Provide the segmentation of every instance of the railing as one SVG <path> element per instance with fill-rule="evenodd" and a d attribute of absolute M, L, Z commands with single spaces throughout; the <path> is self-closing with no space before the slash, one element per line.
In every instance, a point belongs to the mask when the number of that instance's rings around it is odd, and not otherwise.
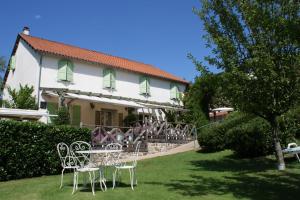
<path fill-rule="evenodd" d="M 181 144 L 196 140 L 197 134 L 195 126 L 189 124 L 185 124 L 164 122 L 154 121 L 156 122 L 148 122 L 141 124 L 137 123 L 132 127 L 112 127 L 98 126 L 93 130 L 91 135 L 92 143 L 93 148 L 102 149 L 100 148 L 105 148 L 106 145 L 112 143 L 117 143 L 122 144 L 125 151 L 133 151 L 135 146 L 138 141 L 142 141 L 140 149 L 143 153 L 148 151 L 148 143 L 172 143 Z"/>

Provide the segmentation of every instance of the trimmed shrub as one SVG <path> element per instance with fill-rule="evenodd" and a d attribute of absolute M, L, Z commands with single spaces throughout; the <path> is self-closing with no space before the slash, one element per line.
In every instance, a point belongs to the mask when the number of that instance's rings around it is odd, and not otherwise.
<path fill-rule="evenodd" d="M 198 132 L 198 141 L 202 149 L 206 151 L 211 152 L 220 151 L 225 149 L 228 148 L 228 138 L 226 138 L 226 135 L 227 131 L 234 127 L 238 124 L 249 121 L 249 120 L 253 118 L 253 116 L 252 116 L 237 112 L 230 114 L 225 120 L 219 123 L 212 124 L 211 126 L 204 128 L 200 129 Z"/>
<path fill-rule="evenodd" d="M 61 170 L 60 161 L 57 153 L 56 146 L 59 142 L 64 142 L 68 145 L 75 141 L 81 140 L 86 141 L 90 141 L 90 130 L 83 128 L 76 128 L 68 126 L 58 126 L 50 125 L 34 122 L 21 122 L 10 120 L 0 120 L 0 181 L 45 175 L 56 174 L 60 173 Z"/>
<path fill-rule="evenodd" d="M 243 157 L 254 157 L 267 155 L 272 153 L 274 149 L 273 146 L 273 139 L 271 135 L 270 126 L 263 118 L 256 117 L 251 120 L 245 123 L 243 123 L 231 129 L 225 134 L 228 139 L 228 147 L 235 152 L 238 156 Z"/>

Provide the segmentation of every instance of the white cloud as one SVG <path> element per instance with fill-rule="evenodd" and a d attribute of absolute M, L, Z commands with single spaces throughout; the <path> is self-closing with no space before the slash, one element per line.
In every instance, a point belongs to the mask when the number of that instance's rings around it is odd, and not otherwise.
<path fill-rule="evenodd" d="M 34 16 L 35 19 L 39 20 L 41 17 L 42 16 L 38 14 Z"/>

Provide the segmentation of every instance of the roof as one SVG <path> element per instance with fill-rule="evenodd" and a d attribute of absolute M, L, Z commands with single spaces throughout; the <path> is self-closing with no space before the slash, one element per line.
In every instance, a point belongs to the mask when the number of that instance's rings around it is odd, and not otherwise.
<path fill-rule="evenodd" d="M 20 37 L 31 46 L 34 50 L 42 52 L 70 58 L 77 59 L 89 62 L 107 65 L 113 67 L 125 70 L 133 71 L 134 72 L 148 75 L 170 80 L 186 84 L 189 82 L 180 78 L 158 68 L 151 65 L 131 60 L 110 55 L 95 51 L 85 49 L 78 47 L 44 39 L 23 34 L 19 34 L 19 38 Z"/>

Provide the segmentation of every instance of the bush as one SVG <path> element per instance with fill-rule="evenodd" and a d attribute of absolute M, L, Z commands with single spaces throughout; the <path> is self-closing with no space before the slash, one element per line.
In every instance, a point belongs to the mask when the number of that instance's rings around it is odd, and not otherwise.
<path fill-rule="evenodd" d="M 279 121 L 280 128 L 283 134 L 287 134 L 291 136 L 295 136 L 296 138 L 300 138 L 300 106 L 299 106 L 292 109 L 280 118 Z"/>
<path fill-rule="evenodd" d="M 206 151 L 211 152 L 220 151 L 225 149 L 228 148 L 228 138 L 226 138 L 226 135 L 227 131 L 234 127 L 238 124 L 245 122 L 253 118 L 253 116 L 248 115 L 241 113 L 236 112 L 231 114 L 222 122 L 213 124 L 210 126 L 206 128 L 199 129 L 198 134 L 198 141 L 202 149 Z"/>
<path fill-rule="evenodd" d="M 243 157 L 254 157 L 267 155 L 271 154 L 274 150 L 273 143 L 273 139 L 270 126 L 268 122 L 261 118 L 250 115 L 239 113 L 233 113 L 226 118 L 223 122 L 212 126 L 201 131 L 199 137 L 198 136 L 199 143 L 204 150 L 211 151 L 218 151 L 226 149 L 230 149 L 234 151 L 238 156 Z M 294 134 L 283 130 L 282 129 L 279 136 L 282 146 L 285 147 L 288 142 L 292 142 L 294 139 Z M 290 121 L 294 120 L 290 118 L 289 120 L 286 117 L 285 121 Z M 289 129 L 289 125 L 285 124 L 285 128 Z M 279 121 L 283 121 L 280 118 Z"/>
<path fill-rule="evenodd" d="M 64 106 L 63 106 L 59 108 L 57 113 L 57 117 L 53 118 L 53 124 L 58 125 L 69 125 L 70 123 L 70 116 L 68 108 Z"/>
<path fill-rule="evenodd" d="M 81 128 L 80 129 L 67 126 L 56 126 L 43 124 L 35 122 L 21 122 L 9 120 L 8 121 L 0 120 L 0 181 L 45 175 L 56 174 L 60 173 L 61 170 L 60 161 L 57 153 L 56 146 L 59 142 L 64 142 L 69 145 L 73 142 L 79 140 L 90 141 L 90 130 Z"/>
<path fill-rule="evenodd" d="M 268 155 L 272 153 L 274 149 L 273 146 L 273 140 L 270 129 L 270 125 L 263 119 L 258 117 L 256 117 L 251 120 L 245 123 L 243 123 L 231 129 L 225 134 L 228 139 L 228 147 L 235 152 L 238 156 L 243 157 L 254 157 Z"/>

